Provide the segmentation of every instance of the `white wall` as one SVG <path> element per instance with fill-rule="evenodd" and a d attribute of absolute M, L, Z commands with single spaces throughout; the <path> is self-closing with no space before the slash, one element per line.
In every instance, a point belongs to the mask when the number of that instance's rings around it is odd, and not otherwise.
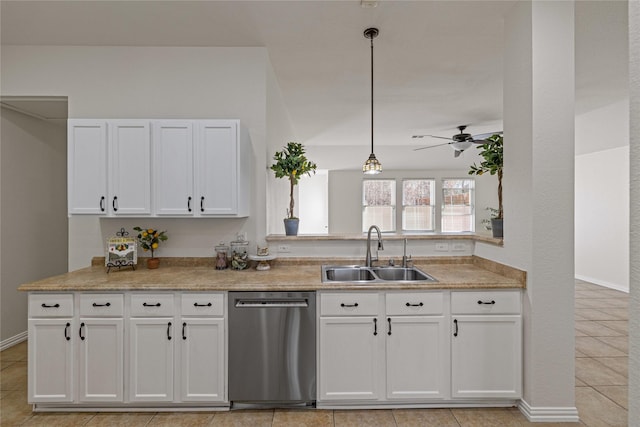
<path fill-rule="evenodd" d="M 623 291 L 629 291 L 629 146 L 616 148 L 577 156 L 575 167 L 576 184 L 575 199 L 575 273 L 577 278 Z M 616 121 L 628 121 L 628 113 Z"/>
<path fill-rule="evenodd" d="M 352 233 L 362 233 L 362 182 L 365 177 L 361 171 L 347 171 L 329 171 L 329 232 L 333 234 Z M 476 183 L 475 205 L 476 209 L 476 232 L 490 234 L 485 231 L 481 223 L 482 219 L 489 218 L 489 214 L 484 208 L 489 207 L 497 207 L 497 177 L 489 175 L 477 176 L 468 176 L 468 168 L 456 170 L 423 170 L 386 170 L 375 178 L 386 179 L 396 179 L 398 185 L 403 178 L 423 178 L 436 180 L 436 208 L 441 201 L 441 180 L 445 178 L 452 178 L 475 179 Z M 396 212 L 401 213 L 402 196 L 400 192 L 396 192 Z M 440 211 L 436 209 L 436 223 L 439 231 Z M 398 227 L 397 232 L 402 232 Z M 462 163 L 465 159 L 460 159 Z"/>
<path fill-rule="evenodd" d="M 1 112 L 1 135 L 0 140 L 1 164 L 0 168 L 1 182 L 0 242 L 1 252 L 0 267 L 1 321 L 0 341 L 10 340 L 27 330 L 27 295 L 16 288 L 23 283 L 66 272 L 67 268 L 66 164 L 66 128 L 3 108 Z"/>
<path fill-rule="evenodd" d="M 267 87 L 269 65 L 265 48 L 151 47 L 13 46 L 2 46 L 2 95 L 28 96 L 59 95 L 69 96 L 69 118 L 237 118 L 249 130 L 253 147 L 255 169 L 251 172 L 255 180 L 250 217 L 246 219 L 217 220 L 149 219 L 139 220 L 101 219 L 93 217 L 74 217 L 69 219 L 69 269 L 87 266 L 92 256 L 103 256 L 105 239 L 121 228 L 148 224 L 168 231 L 169 240 L 160 248 L 159 256 L 210 256 L 219 241 L 229 241 L 239 231 L 245 231 L 252 242 L 266 234 L 266 196 L 265 186 L 267 139 L 286 132 L 287 124 L 282 114 L 271 117 L 267 130 L 267 108 L 268 88 L 270 98 L 278 97 L 278 89 L 271 76 Z"/>
<path fill-rule="evenodd" d="M 300 179 L 298 187 L 299 211 L 299 234 L 328 234 L 328 204 L 329 192 L 328 183 L 328 170 L 323 169 L 310 176 L 305 175 Z"/>
<path fill-rule="evenodd" d="M 630 104 L 630 233 L 630 294 L 629 317 L 629 384 L 628 395 L 629 409 L 628 422 L 630 426 L 637 425 L 640 415 L 640 2 L 630 1 L 628 6 L 629 10 L 629 82 Z"/>

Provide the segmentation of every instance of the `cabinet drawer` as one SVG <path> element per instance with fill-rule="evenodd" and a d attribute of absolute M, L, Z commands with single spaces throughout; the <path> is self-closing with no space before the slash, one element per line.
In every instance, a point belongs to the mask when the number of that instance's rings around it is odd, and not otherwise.
<path fill-rule="evenodd" d="M 438 315 L 443 313 L 443 292 L 404 292 L 402 293 L 388 293 L 386 296 L 386 315 Z"/>
<path fill-rule="evenodd" d="M 472 292 L 451 292 L 451 302 L 452 314 L 520 314 L 521 310 L 521 305 L 520 301 L 521 295 L 520 291 L 476 291 Z"/>
<path fill-rule="evenodd" d="M 206 316 L 222 316 L 224 313 L 224 295 L 221 293 L 196 293 L 194 294 L 183 294 L 181 302 L 181 314 L 189 316 L 193 315 Z"/>
<path fill-rule="evenodd" d="M 174 316 L 174 295 L 170 293 L 165 294 L 153 293 L 142 293 L 140 294 L 131 294 L 131 310 L 130 315 L 140 317 L 169 316 Z"/>
<path fill-rule="evenodd" d="M 73 316 L 73 294 L 69 293 L 61 294 L 38 294 L 29 294 L 29 304 L 28 313 L 29 317 L 69 317 Z"/>
<path fill-rule="evenodd" d="M 107 317 L 112 317 L 123 316 L 124 312 L 124 298 L 122 294 L 98 294 L 84 293 L 80 295 L 80 316 Z"/>
<path fill-rule="evenodd" d="M 321 302 L 321 316 L 340 316 L 377 315 L 378 311 L 379 297 L 378 293 L 372 293 L 358 292 L 356 293 L 335 293 L 321 294 L 320 298 Z"/>

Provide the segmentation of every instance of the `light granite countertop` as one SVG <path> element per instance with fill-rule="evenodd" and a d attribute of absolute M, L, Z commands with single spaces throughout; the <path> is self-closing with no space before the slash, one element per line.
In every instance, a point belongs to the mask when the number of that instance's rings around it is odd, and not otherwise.
<path fill-rule="evenodd" d="M 483 289 L 516 289 L 525 287 L 526 272 L 474 256 L 456 257 L 421 258 L 415 259 L 415 266 L 437 279 L 436 283 L 381 283 L 369 284 L 321 283 L 321 264 L 342 265 L 361 264 L 361 260 L 357 261 L 341 259 L 298 259 L 276 260 L 269 271 L 258 271 L 253 268 L 241 271 L 229 270 L 214 270 L 212 258 L 163 258 L 160 269 L 150 270 L 144 266 L 144 259 L 140 259 L 136 270 L 127 269 L 106 271 L 103 258 L 95 258 L 92 266 L 64 274 L 24 284 L 19 287 L 20 291 L 54 292 L 65 291 L 218 291 L 275 291 L 314 290 L 376 290 Z"/>

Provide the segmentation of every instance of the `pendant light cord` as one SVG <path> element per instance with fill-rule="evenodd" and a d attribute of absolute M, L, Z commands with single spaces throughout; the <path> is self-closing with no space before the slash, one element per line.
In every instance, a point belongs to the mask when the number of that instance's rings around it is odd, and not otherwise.
<path fill-rule="evenodd" d="M 370 40 L 371 48 L 371 153 L 374 154 L 374 78 L 374 74 L 373 43 L 373 36 Z"/>

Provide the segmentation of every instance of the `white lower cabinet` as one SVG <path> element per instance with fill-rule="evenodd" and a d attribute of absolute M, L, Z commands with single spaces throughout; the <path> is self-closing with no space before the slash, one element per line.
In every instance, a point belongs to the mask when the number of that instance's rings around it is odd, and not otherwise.
<path fill-rule="evenodd" d="M 419 399 L 442 399 L 448 397 L 449 392 L 448 369 L 449 365 L 448 330 L 443 310 L 443 292 L 383 292 L 379 293 L 322 293 L 320 299 L 321 311 L 319 329 L 320 336 L 319 375 L 319 401 L 415 401 Z"/>
<path fill-rule="evenodd" d="M 522 330 L 520 291 L 443 291 L 330 292 L 320 292 L 318 406 L 333 406 L 391 404 L 417 405 L 434 403 L 440 405 L 445 402 L 481 402 L 490 399 L 520 399 L 522 392 Z"/>
<path fill-rule="evenodd" d="M 174 353 L 174 337 L 175 333 L 174 318 L 133 318 L 129 320 L 129 398 L 130 402 L 164 402 L 173 401 Z"/>
<path fill-rule="evenodd" d="M 29 338 L 28 355 L 28 401 L 32 403 L 51 402 L 51 403 L 72 402 L 74 398 L 73 376 L 74 366 L 74 346 L 75 340 L 72 336 L 72 317 L 55 319 L 45 319 L 30 318 L 28 322 L 28 334 Z"/>
<path fill-rule="evenodd" d="M 97 318 L 81 318 L 79 330 L 79 392 L 78 401 L 83 402 L 123 402 L 123 364 L 124 360 L 123 335 L 123 319 Z"/>
<path fill-rule="evenodd" d="M 198 402 L 202 401 L 221 402 L 226 401 L 225 384 L 225 355 L 224 350 L 225 346 L 224 319 L 220 318 L 183 318 L 181 344 L 181 366 L 180 370 L 181 384 L 181 402 Z"/>
<path fill-rule="evenodd" d="M 448 374 L 449 358 L 447 332 L 447 325 L 443 316 L 404 316 L 387 317 L 388 335 L 386 341 L 386 357 L 387 389 L 386 398 L 391 399 L 442 399 L 448 397 Z"/>
<path fill-rule="evenodd" d="M 124 408 L 142 406 L 224 406 L 228 404 L 227 379 L 225 293 L 141 292 L 126 294 L 106 293 L 70 292 L 55 294 L 33 293 L 29 295 L 28 401 L 43 407 L 95 407 Z"/>
<path fill-rule="evenodd" d="M 384 339 L 378 329 L 378 317 L 365 316 L 363 317 L 335 317 L 321 318 L 319 327 L 320 335 L 320 354 L 318 359 L 320 376 L 318 381 L 320 386 L 319 400 L 377 400 L 380 394 L 379 387 L 381 375 L 379 361 L 381 356 L 380 345 Z"/>
<path fill-rule="evenodd" d="M 520 291 L 503 291 L 501 292 L 452 292 L 452 398 L 504 398 L 519 399 L 522 394 L 522 323 L 520 311 Z"/>

